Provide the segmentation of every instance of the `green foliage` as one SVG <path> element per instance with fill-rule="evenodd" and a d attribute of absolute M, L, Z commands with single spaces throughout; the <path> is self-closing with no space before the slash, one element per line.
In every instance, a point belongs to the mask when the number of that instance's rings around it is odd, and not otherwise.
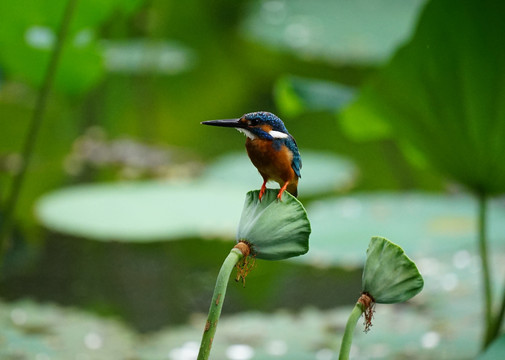
<path fill-rule="evenodd" d="M 0 43 L 2 47 L 0 54 L 0 63 L 11 77 L 24 81 L 34 86 L 40 87 L 57 34 L 56 33 L 66 2 L 65 0 L 46 1 L 26 0 L 1 2 L 0 13 L 10 15 L 3 18 L 0 34 Z M 103 64 L 101 48 L 98 42 L 97 33 L 101 24 L 116 12 L 131 13 L 141 4 L 140 0 L 119 1 L 115 0 L 95 1 L 78 2 L 64 49 L 55 82 L 56 89 L 71 94 L 79 94 L 85 92 L 98 82 L 103 75 Z"/>
<path fill-rule="evenodd" d="M 148 2 L 134 18 L 125 17 L 140 8 L 141 1 L 91 1 L 79 2 L 42 131 L 19 208 L 18 221 L 30 217 L 33 201 L 42 193 L 72 182 L 114 180 L 112 167 L 96 172 L 84 169 L 81 178 L 65 172 L 72 143 L 87 126 L 98 124 L 113 141 L 124 134 L 149 144 L 165 143 L 192 148 L 206 160 L 219 153 L 244 146 L 233 135 L 212 141 L 197 122 L 272 107 L 271 86 L 281 73 L 295 73 L 308 78 L 284 77 L 277 82 L 278 108 L 292 116 L 304 111 L 337 111 L 351 96 L 332 84 L 308 80 L 316 77 L 358 85 L 367 72 L 355 64 L 374 64 L 387 58 L 391 50 L 408 35 L 422 1 L 382 0 L 378 3 L 333 1 L 252 1 L 252 17 L 245 14 L 243 5 L 230 1 Z M 447 297 L 478 291 L 473 288 L 451 293 L 439 288 L 461 273 L 449 273 L 455 251 L 466 247 L 475 235 L 472 200 L 446 197 L 437 202 L 435 195 L 393 196 L 393 201 L 375 201 L 383 195 L 362 195 L 314 203 L 315 231 L 308 256 L 312 265 L 360 265 L 365 244 L 350 240 L 379 233 L 405 241 L 405 250 L 432 256 L 425 261 L 448 275 L 433 281 L 438 290 L 423 298 L 423 313 L 411 316 L 412 307 L 403 307 L 378 318 L 375 326 L 391 326 L 391 331 L 376 331 L 358 343 L 361 356 L 407 357 L 432 358 L 441 353 L 461 358 L 475 354 L 476 326 L 468 327 L 476 305 L 469 301 L 447 302 Z M 239 211 L 236 201 L 246 189 L 259 187 L 261 179 L 242 152 L 243 160 L 233 160 L 220 171 L 216 162 L 201 182 L 182 184 L 128 184 L 80 187 L 50 194 L 40 202 L 37 212 L 48 229 L 89 238 L 143 242 L 191 237 L 234 237 Z M 486 88 L 485 81 L 500 81 L 502 54 L 496 47 L 500 33 L 491 15 L 452 4 L 448 6 L 442 23 L 429 22 L 433 33 L 447 29 L 450 33 L 427 44 L 450 64 L 429 77 L 420 61 L 428 59 L 426 67 L 436 67 L 420 48 L 411 66 L 429 81 L 429 90 L 416 83 L 398 101 L 410 100 L 415 112 L 451 112 L 456 102 L 483 115 L 486 125 L 473 121 L 465 149 L 448 141 L 446 145 L 473 166 L 484 157 L 488 146 L 490 159 L 501 170 L 499 155 L 503 150 L 499 126 L 490 125 L 493 114 L 503 114 L 500 87 Z M 1 110 L 0 161 L 13 164 L 31 112 L 34 85 L 38 87 L 66 1 L 22 1 L 0 2 L 0 14 L 9 14 L 0 22 Z M 307 147 L 342 151 L 358 160 L 364 158 L 362 169 L 372 175 L 359 185 L 366 189 L 422 185 L 416 174 L 405 182 L 403 169 L 381 144 L 362 145 L 345 140 L 330 118 L 312 112 L 305 122 L 293 119 L 288 127 L 298 139 L 304 161 L 300 189 L 304 197 L 344 190 L 355 184 L 356 167 L 348 161 L 329 154 L 308 154 Z M 335 347 L 335 328 L 343 325 L 341 314 L 311 310 L 296 314 L 244 315 L 223 321 L 221 328 L 227 339 L 214 347 L 218 358 L 225 358 L 235 345 L 248 344 L 260 358 L 314 359 L 330 357 Z M 157 244 L 92 243 L 103 264 L 84 273 L 69 262 L 86 262 L 90 243 L 83 240 L 71 260 L 59 258 L 61 246 L 51 255 L 56 269 L 71 269 L 90 282 L 71 287 L 92 292 L 107 286 L 96 279 L 109 266 L 109 285 L 138 278 L 149 289 L 154 273 L 165 273 L 196 285 L 209 275 L 197 271 L 210 264 L 209 253 L 194 251 L 195 241 L 166 243 L 166 252 L 152 260 Z M 22 305 L 15 303 L 3 313 L 2 343 L 14 344 L 13 357 L 59 358 L 57 353 L 46 352 L 47 347 L 61 352 L 64 359 L 75 356 L 53 345 L 70 343 L 69 348 L 81 350 L 83 335 L 73 329 L 89 330 L 71 316 L 72 329 L 64 326 L 66 317 L 58 312 L 58 328 L 37 325 L 9 327 Z M 303 285 L 299 283 L 300 272 L 308 269 L 293 261 L 287 268 L 269 268 L 244 306 L 299 306 L 323 297 L 304 289 L 308 282 L 328 282 L 308 271 Z M 149 336 L 134 345 L 143 354 L 131 353 L 130 333 L 104 338 L 107 344 L 118 344 L 124 352 L 111 354 L 85 348 L 82 355 L 146 359 L 177 358 L 190 351 L 201 332 L 201 326 L 191 334 L 190 325 Z M 424 157 L 423 148 L 402 134 L 404 125 L 364 106 L 355 106 L 347 124 L 361 137 L 384 138 L 397 123 L 401 145 Z M 503 240 L 503 210 L 498 206 L 491 209 L 490 240 Z M 187 304 L 183 311 L 193 311 L 202 299 L 186 295 L 187 287 L 181 288 L 177 296 L 165 288 L 172 302 Z M 121 306 L 151 304 L 144 291 L 120 299 Z M 434 332 L 442 338 L 437 348 L 421 348 L 421 338 Z M 53 285 L 42 294 L 72 301 L 73 289 L 59 294 Z M 427 93 L 443 92 L 447 95 L 426 106 Z M 236 34 L 240 26 L 248 38 L 261 40 L 253 45 Z M 58 240 L 75 249 L 77 243 L 61 236 Z M 457 126 L 439 136 L 461 135 Z M 161 262 L 171 263 L 170 271 L 159 271 Z M 493 180 L 494 171 L 488 170 L 488 181 L 499 184 L 500 179 Z M 27 274 L 25 279 L 32 283 L 41 275 Z M 389 83 L 378 90 L 388 97 Z M 400 72 L 398 82 L 413 80 Z M 251 171 L 246 180 L 238 166 Z M 34 285 L 22 294 L 40 291 Z M 445 263 L 433 259 L 443 252 Z M 2 181 L 2 198 L 9 189 Z M 104 329 L 106 325 L 94 322 L 95 329 Z M 276 49 L 288 49 L 291 55 L 282 54 Z M 481 138 L 490 140 L 479 149 Z M 490 131 L 482 136 L 480 125 Z M 35 305 L 33 313 L 45 313 Z M 422 180 L 433 175 L 419 173 Z M 469 24 L 479 29 L 462 29 Z M 228 180 L 217 178 L 230 173 Z M 110 297 L 106 291 L 96 296 Z M 41 284 L 56 284 L 46 279 Z"/>
<path fill-rule="evenodd" d="M 362 291 L 371 295 L 376 303 L 392 304 L 406 301 L 420 292 L 424 285 L 424 281 L 415 264 L 412 260 L 408 258 L 402 248 L 386 239 L 381 237 L 372 237 L 367 252 L 367 257 L 363 271 L 362 282 Z"/>
<path fill-rule="evenodd" d="M 273 260 L 280 260 L 304 254 L 309 250 L 309 236 L 311 231 L 310 224 L 303 206 L 297 199 L 287 192 L 283 192 L 282 201 L 277 200 L 277 190 L 267 189 L 261 201 L 258 199 L 259 191 L 251 191 L 247 193 L 243 211 L 239 224 L 237 241 L 244 240 L 248 242 L 252 249 L 252 255 L 260 259 Z"/>
<path fill-rule="evenodd" d="M 81 95 L 99 82 L 104 72 L 101 46 L 99 42 L 100 27 L 114 14 L 129 15 L 138 8 L 141 2 L 136 0 L 122 2 L 113 0 L 79 2 L 72 13 L 70 24 L 56 74 L 54 84 L 55 91 L 50 94 L 47 109 L 40 118 L 43 122 L 38 136 L 29 143 L 34 146 L 33 156 L 29 162 L 28 174 L 16 206 L 16 217 L 31 225 L 33 221 L 31 214 L 34 199 L 63 182 L 65 178 L 63 171 L 64 158 L 79 130 L 81 116 L 76 110 L 75 104 L 63 95 Z M 32 116 L 36 87 L 40 87 L 47 70 L 49 60 L 55 45 L 67 0 L 43 1 L 22 0 L 18 2 L 1 2 L 0 13 L 7 14 L 0 25 L 0 66 L 7 81 L 0 94 L 0 111 L 2 115 L 2 129 L 0 133 L 0 168 L 11 175 L 19 171 L 21 160 L 19 156 L 23 141 L 28 132 L 28 119 Z M 6 176 L 5 180 L 0 178 L 2 188 L 7 189 L 5 196 L 10 189 L 10 177 Z M 54 141 L 54 134 L 58 134 L 58 141 Z M 4 161 L 8 165 L 1 164 L 4 157 L 9 160 Z"/>
<path fill-rule="evenodd" d="M 423 12 L 412 40 L 399 50 L 390 61 L 363 89 L 357 101 L 345 111 L 342 118 L 343 124 L 349 132 L 359 137 L 370 137 L 369 128 L 375 129 L 372 135 L 384 134 L 386 128 L 401 142 L 407 142 L 440 170 L 477 192 L 498 193 L 505 191 L 505 166 L 501 155 L 505 153 L 505 79 L 499 75 L 505 66 L 505 57 L 503 17 L 505 13 L 505 3 L 493 1 L 474 2 L 466 0 L 457 6 L 451 1 L 430 1 Z"/>

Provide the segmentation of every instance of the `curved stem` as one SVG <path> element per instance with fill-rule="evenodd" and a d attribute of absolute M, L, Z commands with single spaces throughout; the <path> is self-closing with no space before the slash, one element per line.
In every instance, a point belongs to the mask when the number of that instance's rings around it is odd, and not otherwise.
<path fill-rule="evenodd" d="M 54 49 L 49 60 L 42 86 L 38 94 L 35 105 L 34 110 L 26 137 L 25 137 L 21 155 L 22 159 L 21 168 L 14 177 L 12 187 L 3 210 L 3 220 L 0 232 L 0 256 L 4 254 L 11 228 L 15 209 L 33 151 L 35 143 L 40 127 L 46 107 L 49 93 L 53 83 L 63 46 L 75 6 L 77 0 L 68 0 L 59 29 Z"/>
<path fill-rule="evenodd" d="M 216 283 L 203 335 L 197 360 L 204 360 L 208 359 L 213 341 L 225 296 L 228 282 L 231 273 L 234 267 L 237 263 L 244 255 L 238 248 L 233 248 L 225 260 L 219 272 Z"/>
<path fill-rule="evenodd" d="M 341 345 L 339 356 L 339 360 L 349 360 L 350 351 L 352 343 L 353 335 L 358 320 L 364 312 L 364 306 L 358 302 L 354 307 L 350 315 L 346 324 L 345 330 Z"/>
<path fill-rule="evenodd" d="M 485 194 L 479 194 L 479 200 L 478 231 L 479 249 L 482 266 L 482 276 L 484 295 L 484 348 L 491 342 L 492 314 L 492 296 L 491 279 L 488 255 L 486 229 L 487 205 L 487 198 Z"/>
<path fill-rule="evenodd" d="M 489 331 L 486 345 L 489 345 L 498 335 L 502 326 L 505 314 L 505 289 L 504 287 L 504 292 L 502 298 L 500 307 L 499 311 L 497 315 L 493 320 L 492 327 L 491 325 L 491 330 Z"/>

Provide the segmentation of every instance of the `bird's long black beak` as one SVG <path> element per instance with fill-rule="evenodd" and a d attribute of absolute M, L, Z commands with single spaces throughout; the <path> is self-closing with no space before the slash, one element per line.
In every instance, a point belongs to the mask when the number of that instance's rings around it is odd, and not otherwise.
<path fill-rule="evenodd" d="M 225 119 L 221 120 L 215 120 L 205 121 L 201 122 L 201 124 L 215 126 L 223 127 L 244 128 L 248 126 L 244 123 L 239 120 L 241 119 Z"/>

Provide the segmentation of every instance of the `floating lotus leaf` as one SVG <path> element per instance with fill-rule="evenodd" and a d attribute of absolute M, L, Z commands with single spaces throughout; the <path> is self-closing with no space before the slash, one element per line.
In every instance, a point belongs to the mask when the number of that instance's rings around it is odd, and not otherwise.
<path fill-rule="evenodd" d="M 283 192 L 282 201 L 277 200 L 277 190 L 268 189 L 260 202 L 258 196 L 260 191 L 251 191 L 247 193 L 237 236 L 237 241 L 244 240 L 251 244 L 253 255 L 260 259 L 275 260 L 285 259 L 307 253 L 309 248 L 308 240 L 311 231 L 310 224 L 303 206 L 297 199 L 287 192 Z"/>
<path fill-rule="evenodd" d="M 150 181 L 108 184 L 99 184 L 76 186 L 50 193 L 39 200 L 36 209 L 37 217 L 47 228 L 63 233 L 93 239 L 108 241 L 146 242 L 194 237 L 224 237 L 232 240 L 239 218 L 241 201 L 243 194 L 242 190 L 227 188 L 221 184 L 208 182 L 204 184 L 195 182 L 182 183 Z"/>
<path fill-rule="evenodd" d="M 387 303 L 385 304 L 397 303 L 406 301 L 420 292 L 424 285 L 424 281 L 413 261 L 409 259 L 401 247 L 382 237 L 373 237 L 367 250 L 367 257 L 364 268 L 362 278 L 362 287 L 363 291 L 372 296 L 376 303 Z"/>
<path fill-rule="evenodd" d="M 301 154 L 303 163 L 302 176 L 298 188 L 300 197 L 322 194 L 334 191 L 344 191 L 354 186 L 357 176 L 357 167 L 352 161 L 344 157 L 328 152 L 306 150 L 302 150 Z M 250 162 L 245 151 L 241 151 L 243 152 L 227 154 L 216 160 L 207 170 L 203 176 L 204 181 L 218 182 L 227 187 L 240 188 L 245 192 L 251 189 L 256 189 L 260 187 L 262 179 L 258 172 Z M 269 183 L 268 186 L 278 187 L 277 183 Z"/>
<path fill-rule="evenodd" d="M 449 194 L 422 192 L 375 192 L 371 193 L 356 193 L 346 196 L 329 198 L 312 203 L 307 206 L 311 221 L 312 228 L 310 253 L 298 260 L 317 265 L 363 266 L 363 252 L 372 236 L 379 234 L 391 239 L 401 239 L 403 248 L 410 256 L 421 257 L 438 256 L 443 253 L 454 253 L 461 250 L 475 250 L 475 240 L 478 235 L 476 222 L 477 202 L 473 197 L 467 194 Z M 501 200 L 494 200 L 489 203 L 488 220 L 488 235 L 490 243 L 499 244 L 505 240 L 505 208 Z"/>

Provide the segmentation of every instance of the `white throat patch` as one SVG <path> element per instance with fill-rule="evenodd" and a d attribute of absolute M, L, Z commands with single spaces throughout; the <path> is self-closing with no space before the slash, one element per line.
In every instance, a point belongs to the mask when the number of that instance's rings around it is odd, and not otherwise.
<path fill-rule="evenodd" d="M 246 135 L 249 139 L 253 140 L 257 138 L 257 136 L 255 135 L 250 131 L 246 129 L 241 128 L 237 128 L 235 129 L 242 133 Z"/>
<path fill-rule="evenodd" d="M 288 134 L 281 132 L 273 130 L 269 131 L 269 133 L 273 138 L 281 139 L 279 138 L 287 138 L 288 136 Z"/>

